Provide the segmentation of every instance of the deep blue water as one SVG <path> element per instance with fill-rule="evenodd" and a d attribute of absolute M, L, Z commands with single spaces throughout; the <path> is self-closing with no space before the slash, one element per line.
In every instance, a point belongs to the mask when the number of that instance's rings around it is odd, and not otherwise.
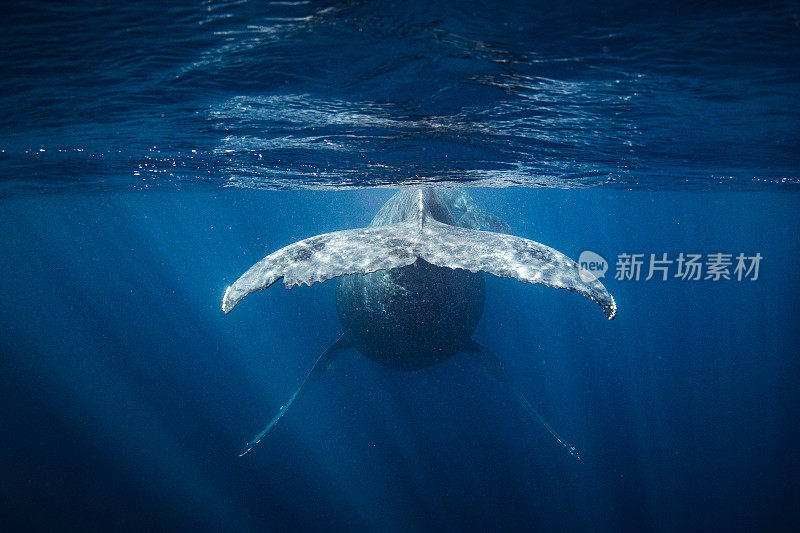
<path fill-rule="evenodd" d="M 364 531 L 491 530 L 596 531 L 795 530 L 800 526 L 799 383 L 800 135 L 800 5 L 796 2 L 755 3 L 515 2 L 232 2 L 114 4 L 22 2 L 5 5 L 0 30 L 0 404 L 0 519 L 8 530 Z M 574 294 L 487 276 L 487 305 L 474 338 L 492 350 L 551 425 L 582 452 L 580 461 L 570 455 L 479 366 L 459 355 L 425 371 L 397 372 L 378 366 L 351 349 L 302 397 L 260 445 L 242 459 L 236 454 L 286 401 L 315 360 L 342 333 L 335 311 L 333 281 L 286 291 L 279 286 L 251 295 L 227 316 L 219 308 L 226 286 L 266 253 L 311 235 L 366 225 L 396 185 L 466 185 L 480 206 L 506 220 L 516 234 L 552 246 L 574 258 L 591 249 L 612 263 L 603 282 L 616 299 L 620 315 L 609 323 L 593 303 Z M 649 255 L 712 254 L 762 255 L 757 279 L 685 280 L 645 279 Z M 646 254 L 641 280 L 616 279 L 614 262 L 623 254 Z"/>

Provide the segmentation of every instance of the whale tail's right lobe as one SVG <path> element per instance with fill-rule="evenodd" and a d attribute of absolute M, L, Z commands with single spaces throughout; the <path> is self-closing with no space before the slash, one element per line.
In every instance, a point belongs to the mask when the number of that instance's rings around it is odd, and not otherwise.
<path fill-rule="evenodd" d="M 502 233 L 482 231 L 448 225 L 432 220 L 426 223 L 420 236 L 418 252 L 420 257 L 436 266 L 468 270 L 472 272 L 482 271 L 496 276 L 514 278 L 519 281 L 574 291 L 596 302 L 602 309 L 608 319 L 614 319 L 618 307 L 613 298 L 600 281 L 586 271 L 581 269 L 577 263 L 564 254 L 550 247 L 531 240 Z"/>

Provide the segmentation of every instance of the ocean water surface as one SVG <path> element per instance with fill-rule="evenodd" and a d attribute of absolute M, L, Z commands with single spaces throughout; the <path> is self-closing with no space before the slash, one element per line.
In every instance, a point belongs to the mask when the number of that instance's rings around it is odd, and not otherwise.
<path fill-rule="evenodd" d="M 633 2 L 237 2 L 12 2 L 3 7 L 0 63 L 0 413 L 5 431 L 0 439 L 0 513 L 9 530 L 364 531 L 544 530 L 553 531 L 797 530 L 800 491 L 798 321 L 800 238 L 800 3 L 790 2 L 651 3 Z M 425 371 L 387 370 L 351 349 L 302 395 L 270 434 L 244 458 L 237 452 L 284 404 L 316 360 L 342 333 L 334 305 L 335 281 L 285 291 L 279 285 L 250 296 L 226 316 L 219 307 L 226 287 L 258 259 L 283 246 L 320 233 L 364 226 L 398 187 L 464 187 L 480 207 L 506 220 L 514 234 L 549 245 L 575 259 L 599 256 L 605 264 L 603 283 L 617 300 L 618 317 L 609 322 L 593 303 L 575 294 L 486 275 L 486 306 L 474 339 L 492 350 L 549 424 L 581 452 L 576 460 L 515 402 L 511 392 L 462 353 Z"/>

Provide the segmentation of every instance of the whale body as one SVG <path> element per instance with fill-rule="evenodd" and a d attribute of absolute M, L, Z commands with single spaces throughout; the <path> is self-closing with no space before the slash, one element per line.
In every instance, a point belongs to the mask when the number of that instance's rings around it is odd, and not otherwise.
<path fill-rule="evenodd" d="M 339 278 L 336 294 L 336 308 L 343 330 L 343 336 L 319 358 L 307 377 L 266 428 L 246 446 L 241 455 L 253 448 L 279 420 L 306 385 L 318 379 L 333 357 L 348 348 L 354 348 L 373 361 L 397 370 L 418 370 L 445 360 L 460 352 L 476 354 L 496 378 L 506 383 L 525 408 L 539 419 L 553 436 L 573 453 L 578 453 L 550 427 L 509 379 L 496 357 L 471 338 L 482 315 L 485 298 L 485 285 L 482 272 L 576 292 L 596 302 L 610 320 L 618 311 L 614 299 L 597 279 L 564 254 L 537 242 L 511 235 L 507 224 L 497 217 L 479 209 L 472 198 L 463 191 L 450 190 L 414 189 L 398 191 L 376 214 L 369 227 L 323 234 L 294 243 L 269 255 L 254 265 L 226 290 L 221 309 L 227 313 L 248 294 L 268 287 L 282 278 L 287 288 Z"/>

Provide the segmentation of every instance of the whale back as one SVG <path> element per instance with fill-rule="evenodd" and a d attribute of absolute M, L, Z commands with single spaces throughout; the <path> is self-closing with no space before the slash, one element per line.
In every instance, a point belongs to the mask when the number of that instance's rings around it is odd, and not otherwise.
<path fill-rule="evenodd" d="M 423 189 L 421 195 L 419 190 L 404 190 L 399 191 L 388 200 L 376 214 L 370 223 L 370 227 L 379 227 L 411 220 L 419 221 L 429 216 L 438 221 L 450 225 L 457 225 L 448 203 L 442 201 L 436 191 L 429 189 Z"/>
<path fill-rule="evenodd" d="M 364 355 L 381 364 L 395 369 L 412 370 L 428 367 L 448 358 L 467 345 L 482 315 L 485 298 L 485 284 L 481 273 L 435 266 L 421 259 L 410 265 L 366 274 L 356 274 L 339 278 L 336 301 L 338 314 L 346 335 Z M 427 217 L 455 227 L 462 219 L 467 227 L 473 229 L 491 219 L 491 229 L 508 229 L 507 225 L 495 217 L 479 210 L 470 197 L 461 191 L 402 190 L 388 200 L 375 216 L 370 224 L 373 228 L 408 221 L 424 221 Z"/>

